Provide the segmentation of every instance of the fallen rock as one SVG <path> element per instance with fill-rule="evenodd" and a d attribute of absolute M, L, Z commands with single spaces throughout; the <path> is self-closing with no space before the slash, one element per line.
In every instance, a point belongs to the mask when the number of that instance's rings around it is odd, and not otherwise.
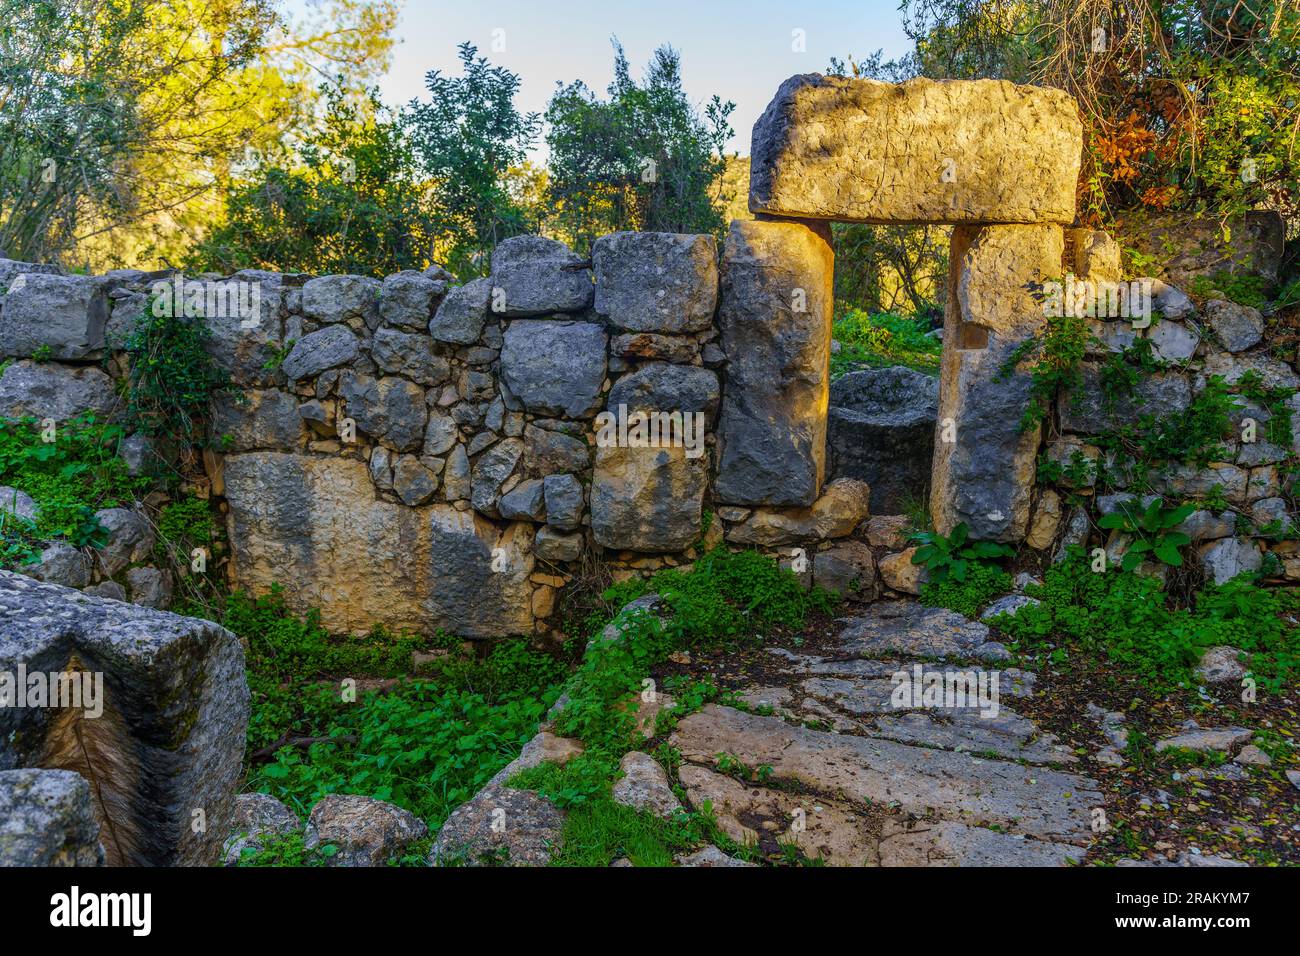
<path fill-rule="evenodd" d="M 331 794 L 324 797 L 312 808 L 305 830 L 304 847 L 310 851 L 331 843 L 337 851 L 325 857 L 326 865 L 341 867 L 366 867 L 381 866 L 402 852 L 412 843 L 429 835 L 425 823 L 408 811 L 389 803 L 359 795 Z"/>
<path fill-rule="evenodd" d="M 682 807 L 672 790 L 671 784 L 663 768 L 648 754 L 633 751 L 624 755 L 620 763 L 620 768 L 623 776 L 613 784 L 612 795 L 615 802 L 665 818 L 670 818 Z"/>
<path fill-rule="evenodd" d="M 1158 741 L 1155 746 L 1156 753 L 1174 748 L 1201 752 L 1212 751 L 1230 752 L 1253 738 L 1255 732 L 1249 728 L 1237 727 L 1225 728 L 1195 728 Z"/>
<path fill-rule="evenodd" d="M 919 595 L 923 586 L 928 581 L 928 573 L 924 566 L 911 562 L 917 549 L 913 547 L 900 552 L 883 556 L 878 564 L 881 577 L 885 585 L 893 590 L 912 595 Z"/>
<path fill-rule="evenodd" d="M 550 863 L 553 852 L 562 845 L 564 814 L 547 798 L 533 791 L 512 789 L 496 783 L 487 787 L 473 799 L 452 812 L 438 834 L 430 854 L 430 865 L 501 866 L 545 866 Z"/>
<path fill-rule="evenodd" d="M 236 866 L 246 850 L 254 853 L 265 848 L 268 839 L 298 832 L 303 827 L 296 814 L 280 801 L 267 794 L 254 792 L 241 794 L 235 798 L 231 835 L 223 846 L 222 855 L 226 866 Z"/>
<path fill-rule="evenodd" d="M 1245 676 L 1246 669 L 1240 662 L 1241 650 L 1230 646 L 1216 646 L 1207 649 L 1202 656 L 1195 670 L 1199 678 L 1210 684 L 1235 683 Z"/>
<path fill-rule="evenodd" d="M 1211 300 L 1205 304 L 1205 314 L 1206 320 L 1227 351 L 1235 353 L 1246 350 L 1259 343 L 1263 336 L 1264 326 L 1260 312 L 1256 308 L 1222 300 Z"/>
<path fill-rule="evenodd" d="M 724 853 L 712 844 L 702 849 L 687 855 L 680 855 L 675 859 L 679 866 L 686 867 L 747 867 L 756 866 L 756 864 L 739 860 Z"/>

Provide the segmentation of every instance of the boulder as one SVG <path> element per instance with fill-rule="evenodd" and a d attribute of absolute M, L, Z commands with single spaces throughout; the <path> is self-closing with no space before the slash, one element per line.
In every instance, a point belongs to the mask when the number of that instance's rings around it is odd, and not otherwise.
<path fill-rule="evenodd" d="M 86 778 L 71 770 L 29 768 L 0 771 L 0 867 L 97 867 L 105 864 L 105 852 L 100 840 L 100 826 L 96 816 L 90 785 Z"/>
<path fill-rule="evenodd" d="M 592 261 L 596 279 L 595 310 L 618 328 L 639 332 L 681 334 L 709 329 L 717 303 L 718 277 L 716 241 L 712 236 L 651 232 L 618 232 L 598 238 L 592 246 Z"/>
<path fill-rule="evenodd" d="M 493 312 L 508 317 L 538 316 L 558 312 L 576 312 L 587 308 L 593 300 L 592 278 L 584 260 L 561 242 L 539 236 L 515 236 L 499 243 L 493 250 L 491 272 L 492 299 L 490 306 Z"/>
<path fill-rule="evenodd" d="M 813 564 L 813 584 L 835 594 L 853 600 L 869 601 L 875 599 L 879 591 L 874 557 L 869 547 L 862 541 L 847 541 L 826 550 L 817 552 Z"/>
<path fill-rule="evenodd" d="M 1215 728 L 1204 728 L 1192 726 L 1180 733 L 1156 742 L 1155 749 L 1157 753 L 1170 749 L 1177 749 L 1201 752 L 1213 751 L 1230 753 L 1253 739 L 1255 732 L 1249 728 L 1237 727 Z"/>
<path fill-rule="evenodd" d="M 108 577 L 116 576 L 129 565 L 143 561 L 152 553 L 156 539 L 150 523 L 137 512 L 123 508 L 101 509 L 95 513 L 95 518 L 107 533 L 107 542 L 96 551 L 103 574 Z"/>
<path fill-rule="evenodd" d="M 606 334 L 600 326 L 587 322 L 547 320 L 531 320 L 511 322 L 505 330 L 500 369 L 502 382 L 527 410 L 536 414 L 581 418 L 590 417 L 597 409 L 606 371 Z"/>
<path fill-rule="evenodd" d="M 335 852 L 325 857 L 327 866 L 342 867 L 369 867 L 382 866 L 390 859 L 402 853 L 410 844 L 427 836 L 428 829 L 424 822 L 407 810 L 386 802 L 359 795 L 329 794 L 316 803 L 312 809 L 305 829 L 304 846 L 309 851 L 328 845 L 335 847 Z"/>
<path fill-rule="evenodd" d="M 913 547 L 897 553 L 888 554 L 880 558 L 878 566 L 882 580 L 887 587 L 903 593 L 916 595 L 920 594 L 922 587 L 927 581 L 927 572 L 922 565 L 913 564 L 911 559 L 917 550 Z"/>
<path fill-rule="evenodd" d="M 352 275 L 328 275 L 308 280 L 302 287 L 301 295 L 302 314 L 323 324 L 341 324 L 357 318 L 364 322 L 367 328 L 374 329 L 380 321 L 379 297 L 383 284 L 377 279 Z"/>
<path fill-rule="evenodd" d="M 719 502 L 742 505 L 809 506 L 817 499 L 825 474 L 826 412 L 829 395 L 829 364 L 833 294 L 833 253 L 827 239 L 808 226 L 790 222 L 733 221 L 724 246 L 718 319 L 723 347 L 729 360 L 718 433 L 720 455 L 714 492 Z"/>
<path fill-rule="evenodd" d="M 712 427 L 720 398 L 720 390 L 717 373 L 699 366 L 677 365 L 661 362 L 651 362 L 643 365 L 634 372 L 619 378 L 610 390 L 606 403 L 606 409 L 616 412 L 623 405 L 628 411 L 659 412 L 704 413 L 706 427 Z"/>
<path fill-rule="evenodd" d="M 831 384 L 827 443 L 832 477 L 848 476 L 866 482 L 871 488 L 873 509 L 878 513 L 892 515 L 902 513 L 905 502 L 923 497 L 929 483 L 934 453 L 936 415 L 938 409 L 939 379 L 904 367 L 855 371 L 845 374 Z"/>
<path fill-rule="evenodd" d="M 473 344 L 479 340 L 486 320 L 492 284 L 488 278 L 480 278 L 450 290 L 440 304 L 428 326 L 431 337 L 437 341 L 465 345 Z"/>
<path fill-rule="evenodd" d="M 305 336 L 295 344 L 280 367 L 290 379 L 295 381 L 314 377 L 328 369 L 352 363 L 359 355 L 360 343 L 356 335 L 345 325 L 329 325 Z"/>
<path fill-rule="evenodd" d="M 222 857 L 226 866 L 237 865 L 245 850 L 256 852 L 262 850 L 270 839 L 285 836 L 299 831 L 302 827 L 297 815 L 281 802 L 268 794 L 254 792 L 241 794 L 235 799 L 234 814 L 230 835 L 222 849 Z"/>
<path fill-rule="evenodd" d="M 31 263 L 8 259 L 0 255 L 0 297 L 5 294 L 14 280 L 21 275 L 30 274 L 61 275 L 65 273 L 58 265 Z"/>
<path fill-rule="evenodd" d="M 680 802 L 674 794 L 669 780 L 663 768 L 648 754 L 632 751 L 623 756 L 620 763 L 622 777 L 613 784 L 612 797 L 615 802 L 667 819 L 682 809 Z"/>
<path fill-rule="evenodd" d="M 83 588 L 90 584 L 92 569 L 91 561 L 85 552 L 61 540 L 49 544 L 42 549 L 40 562 L 25 566 L 23 572 L 39 581 L 71 588 Z"/>
<path fill-rule="evenodd" d="M 449 360 L 434 353 L 432 340 L 428 335 L 403 332 L 392 328 L 382 327 L 376 331 L 371 346 L 371 356 L 378 367 L 387 372 L 405 377 L 427 387 L 440 385 L 450 378 L 451 373 Z"/>
<path fill-rule="evenodd" d="M 1040 335 L 1046 321 L 1045 309 L 1032 290 L 1059 274 L 1064 233 L 1057 226 L 992 226 L 984 228 L 958 227 L 953 232 L 950 255 L 952 265 L 944 334 L 937 436 L 932 474 L 930 503 L 936 529 L 946 535 L 962 522 L 975 540 L 1021 542 L 1028 531 L 1041 426 L 1020 427 L 1031 402 L 1032 376 L 1024 366 L 1009 368 L 1018 348 Z"/>
<path fill-rule="evenodd" d="M 435 304 L 447 290 L 446 282 L 413 270 L 407 270 L 385 277 L 380 290 L 379 307 L 380 321 L 384 325 L 425 332 L 433 316 Z"/>
<path fill-rule="evenodd" d="M 592 530 L 596 542 L 607 548 L 661 553 L 680 551 L 690 546 L 700 534 L 704 495 L 708 482 L 707 458 L 688 458 L 683 447 L 647 448 L 602 446 L 597 449 L 590 500 Z"/>
<path fill-rule="evenodd" d="M 29 674 L 74 671 L 103 675 L 99 718 L 83 721 L 81 708 L 0 707 L 0 770 L 31 766 L 78 771 L 95 783 L 97 816 L 105 812 L 113 826 L 101 826 L 108 865 L 212 865 L 230 828 L 237 783 L 240 779 L 249 705 L 242 646 L 234 635 L 214 623 L 87 596 L 0 570 L 0 673 L 15 673 L 21 665 Z"/>
<path fill-rule="evenodd" d="M 497 783 L 487 787 L 470 801 L 453 811 L 439 832 L 430 854 L 430 865 L 500 866 L 547 866 L 554 850 L 562 845 L 564 814 L 547 798 L 533 791 L 512 789 Z"/>
<path fill-rule="evenodd" d="M 30 495 L 14 487 L 0 485 L 0 518 L 15 517 L 24 521 L 33 522 L 37 519 L 38 507 Z"/>
<path fill-rule="evenodd" d="M 581 484 L 573 474 L 547 475 L 543 480 L 546 519 L 548 524 L 558 530 L 565 531 L 573 531 L 580 527 L 584 502 L 584 492 Z"/>
<path fill-rule="evenodd" d="M 1246 350 L 1259 343 L 1263 337 L 1264 325 L 1260 312 L 1256 308 L 1222 300 L 1210 300 L 1204 307 L 1206 321 L 1228 352 L 1238 352 Z"/>
<path fill-rule="evenodd" d="M 1227 537 L 1202 546 L 1199 550 L 1200 558 L 1208 576 L 1217 584 L 1222 584 L 1243 573 L 1258 571 L 1262 565 L 1262 555 L 1256 542 L 1250 538 Z"/>
<path fill-rule="evenodd" d="M 110 314 L 107 285 L 102 278 L 81 275 L 22 274 L 12 280 L 7 293 L 0 300 L 0 356 L 27 358 L 35 356 L 64 361 L 76 361 L 98 358 L 105 348 L 105 330 Z"/>
<path fill-rule="evenodd" d="M 1164 319 L 1147 331 L 1147 338 L 1151 341 L 1154 356 L 1161 361 L 1182 363 L 1192 359 L 1201 340 L 1201 336 L 1195 326 L 1191 324 Z"/>
<path fill-rule="evenodd" d="M 431 632 L 440 628 L 464 637 L 499 637 L 532 633 L 530 574 L 533 569 L 531 526 L 524 522 L 502 526 L 447 504 L 429 504 L 414 508 L 375 498 L 368 463 L 350 458 L 302 456 L 263 452 L 227 456 L 224 471 L 235 582 L 239 586 L 263 595 L 276 583 L 283 584 L 288 605 L 299 615 L 319 607 L 323 627 L 334 633 L 366 633 L 377 622 L 396 632 Z M 500 548 L 501 570 L 494 570 L 494 551 Z M 448 479 L 447 497 L 455 500 L 451 486 Z M 457 460 L 453 450 L 447 469 Z"/>
<path fill-rule="evenodd" d="M 1075 192 L 1082 146 L 1082 130 L 1076 103 L 1066 91 L 994 80 L 973 81 L 914 79 L 900 85 L 864 79 L 808 74 L 788 78 L 755 124 L 751 138 L 750 211 L 792 217 L 876 223 L 1072 223 L 1076 214 Z"/>
<path fill-rule="evenodd" d="M 126 573 L 126 578 L 131 594 L 131 602 L 137 605 L 159 609 L 168 609 L 172 603 L 173 593 L 172 577 L 169 571 L 147 566 L 131 568 Z"/>
<path fill-rule="evenodd" d="M 41 363 L 25 360 L 10 365 L 0 376 L 0 418 L 34 417 L 42 420 L 48 418 L 63 422 L 86 413 L 92 414 L 101 422 L 109 419 L 120 404 L 111 378 L 100 369 L 88 366 L 75 368 L 51 363 Z"/>
<path fill-rule="evenodd" d="M 854 478 L 838 478 L 828 484 L 820 497 L 808 508 L 775 509 L 757 508 L 745 521 L 728 529 L 726 537 L 733 544 L 773 547 L 848 536 L 868 517 L 871 491 L 865 483 Z"/>

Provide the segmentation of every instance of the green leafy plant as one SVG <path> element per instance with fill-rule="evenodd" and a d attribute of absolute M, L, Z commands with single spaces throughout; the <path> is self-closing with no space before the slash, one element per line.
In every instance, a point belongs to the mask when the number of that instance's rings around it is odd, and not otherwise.
<path fill-rule="evenodd" d="M 1172 508 L 1166 507 L 1160 499 L 1154 499 L 1144 508 L 1135 498 L 1120 502 L 1117 510 L 1100 518 L 1097 523 L 1102 529 L 1115 530 L 1137 537 L 1125 552 L 1121 565 L 1123 570 L 1132 571 L 1149 555 L 1170 566 L 1179 567 L 1184 563 L 1179 549 L 1191 542 L 1190 536 L 1174 529 L 1196 509 L 1194 504 L 1186 504 Z"/>
<path fill-rule="evenodd" d="M 920 543 L 911 559 L 913 564 L 925 566 L 932 582 L 941 583 L 950 578 L 958 582 L 964 581 L 971 563 L 1011 556 L 1015 553 L 1009 546 L 994 542 L 968 540 L 969 529 L 964 521 L 955 526 L 949 536 L 945 536 L 936 531 L 924 531 L 913 534 L 909 539 Z"/>

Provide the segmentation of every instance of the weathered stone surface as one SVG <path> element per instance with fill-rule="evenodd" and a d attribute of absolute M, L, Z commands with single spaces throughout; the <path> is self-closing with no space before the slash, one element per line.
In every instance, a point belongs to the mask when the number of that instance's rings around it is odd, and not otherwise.
<path fill-rule="evenodd" d="M 87 412 L 94 414 L 98 421 L 107 421 L 119 404 L 112 381 L 102 370 L 94 367 L 74 368 L 62 365 L 24 360 L 10 365 L 0 376 L 0 417 L 9 418 L 35 417 L 40 419 L 51 418 L 58 422 L 63 422 Z"/>
<path fill-rule="evenodd" d="M 583 486 L 573 474 L 547 475 L 543 480 L 546 519 L 548 524 L 561 531 L 571 531 L 580 527 L 584 502 Z"/>
<path fill-rule="evenodd" d="M 915 79 L 902 84 L 810 74 L 787 79 L 755 125 L 751 141 L 750 211 L 795 217 L 881 223 L 1070 223 L 1075 217 L 1075 191 L 1081 152 L 1082 131 L 1076 103 L 1065 91 L 992 80 L 966 81 Z"/>
<path fill-rule="evenodd" d="M 78 275 L 24 274 L 13 279 L 7 293 L 0 300 L 0 356 L 28 358 L 38 354 L 56 360 L 82 360 L 99 357 L 105 346 L 105 330 L 110 313 L 106 282 L 98 277 Z"/>
<path fill-rule="evenodd" d="M 1041 601 L 1036 598 L 1020 594 L 1009 594 L 995 600 L 985 607 L 979 616 L 982 621 L 990 621 L 1003 614 L 1013 616 L 1024 607 L 1040 605 Z"/>
<path fill-rule="evenodd" d="M 452 289 L 442 301 L 428 327 L 430 335 L 437 341 L 467 345 L 478 341 L 486 321 L 492 284 L 488 278 L 481 278 Z"/>
<path fill-rule="evenodd" d="M 934 658 L 961 658 L 975 655 L 979 647 L 989 639 L 989 628 L 984 624 L 968 620 L 960 614 L 943 608 L 927 608 L 910 601 L 876 603 L 860 617 L 853 619 L 839 636 L 844 649 L 850 653 L 876 656 L 889 653 Z"/>
<path fill-rule="evenodd" d="M 1225 300 L 1211 300 L 1205 304 L 1205 314 L 1206 320 L 1224 347 L 1230 352 L 1239 352 L 1258 344 L 1263 335 L 1264 327 L 1262 316 L 1257 309 Z"/>
<path fill-rule="evenodd" d="M 663 768 L 648 754 L 632 751 L 624 755 L 620 763 L 622 777 L 613 784 L 612 797 L 616 802 L 666 818 L 672 817 L 682 806 L 674 794 L 669 780 Z"/>
<path fill-rule="evenodd" d="M 1255 732 L 1249 728 L 1237 727 L 1215 728 L 1203 728 L 1193 727 L 1179 734 L 1157 741 L 1155 745 L 1156 752 L 1161 752 L 1173 748 L 1196 751 L 1211 751 L 1232 752 L 1253 738 Z"/>
<path fill-rule="evenodd" d="M 215 314 L 208 313 L 202 319 L 211 335 L 206 348 L 215 363 L 230 374 L 233 384 L 241 387 L 272 384 L 276 375 L 273 363 L 286 339 L 280 313 L 287 294 L 281 275 L 259 270 L 242 270 L 231 277 L 234 281 L 256 284 L 259 309 L 256 313 L 241 314 L 237 309 L 218 309 Z M 286 338 L 299 337 L 293 333 Z"/>
<path fill-rule="evenodd" d="M 39 581 L 71 588 L 83 588 L 90 583 L 92 570 L 91 561 L 84 552 L 63 541 L 55 541 L 42 549 L 40 562 L 24 566 L 24 573 Z"/>
<path fill-rule="evenodd" d="M 806 225 L 787 222 L 734 221 L 724 245 L 718 324 L 723 348 L 729 359 L 719 427 L 720 456 L 714 494 L 721 503 L 810 507 L 816 499 L 824 478 L 834 255 L 827 241 Z"/>
<path fill-rule="evenodd" d="M 506 328 L 501 356 L 501 374 L 504 384 L 529 412 L 573 418 L 589 417 L 599 406 L 599 395 L 605 376 L 607 335 L 600 326 L 585 322 L 546 320 L 514 321 Z"/>
<path fill-rule="evenodd" d="M 718 280 L 716 240 L 711 236 L 652 232 L 618 232 L 598 238 L 591 248 L 596 281 L 594 308 L 616 327 L 639 332 L 681 333 L 703 331 L 710 326 L 717 302 Z"/>
<path fill-rule="evenodd" d="M 521 317 L 545 315 L 549 313 L 581 311 L 591 305 L 594 292 L 590 272 L 583 264 L 584 260 L 561 242 L 539 236 L 517 236 L 505 240 L 496 246 L 492 254 L 491 283 L 494 298 L 491 304 L 493 311 L 507 317 Z"/>
<path fill-rule="evenodd" d="M 539 521 L 546 517 L 546 504 L 544 494 L 544 483 L 539 479 L 528 479 L 521 482 L 513 489 L 501 497 L 498 503 L 498 509 L 501 516 L 506 519 L 519 519 Z"/>
<path fill-rule="evenodd" d="M 717 373 L 702 367 L 653 362 L 644 365 L 635 372 L 617 379 L 610 391 L 606 403 L 607 410 L 616 411 L 623 405 L 628 411 L 661 412 L 704 413 L 706 426 L 713 427 L 720 397 L 720 390 Z"/>
<path fill-rule="evenodd" d="M 531 476 L 540 477 L 557 473 L 572 473 L 585 471 L 590 465 L 590 454 L 587 444 L 579 438 L 558 431 L 529 424 L 524 428 L 524 471 Z"/>
<path fill-rule="evenodd" d="M 472 472 L 465 446 L 458 443 L 448 456 L 443 475 L 443 485 L 445 497 L 450 501 L 468 500 L 472 493 Z"/>
<path fill-rule="evenodd" d="M 1147 337 L 1151 342 L 1155 357 L 1164 362 L 1185 362 L 1193 357 L 1201 339 L 1199 332 L 1190 323 L 1186 323 L 1164 320 L 1148 331 Z"/>
<path fill-rule="evenodd" d="M 1038 550 L 1047 550 L 1052 544 L 1063 517 L 1061 498 L 1056 492 L 1046 489 L 1040 492 L 1030 528 L 1026 538 L 1026 544 L 1031 548 Z"/>
<path fill-rule="evenodd" d="M 423 504 L 432 498 L 438 487 L 438 476 L 413 455 L 403 455 L 398 457 L 393 468 L 393 489 L 403 503 L 409 506 L 417 506 Z"/>
<path fill-rule="evenodd" d="M 869 547 L 862 541 L 848 541 L 826 550 L 817 552 L 813 562 L 813 584 L 838 595 L 857 601 L 872 601 L 879 593 L 874 556 Z"/>
<path fill-rule="evenodd" d="M 478 458 L 473 467 L 471 482 L 471 499 L 476 510 L 486 514 L 495 514 L 502 486 L 513 472 L 522 454 L 523 444 L 517 439 L 507 439 L 495 445 Z"/>
<path fill-rule="evenodd" d="M 213 433 L 221 439 L 223 451 L 233 453 L 263 449 L 289 451 L 298 449 L 305 437 L 303 420 L 297 399 L 285 392 L 275 389 L 250 389 L 238 391 L 222 390 L 214 398 Z"/>
<path fill-rule="evenodd" d="M 351 319 L 361 319 L 370 330 L 377 326 L 380 318 L 379 299 L 382 283 L 377 279 L 351 275 L 328 275 L 308 280 L 302 287 L 301 308 L 304 315 L 325 324 L 335 324 L 344 323 Z"/>
<path fill-rule="evenodd" d="M 430 413 L 427 422 L 423 448 L 423 455 L 432 457 L 443 455 L 451 449 L 456 442 L 459 435 L 459 431 L 455 421 L 449 416 L 443 415 L 435 411 Z"/>
<path fill-rule="evenodd" d="M 1104 230 L 1081 228 L 1072 231 L 1074 239 L 1075 273 L 1081 278 L 1096 282 L 1119 282 L 1123 275 L 1121 246 Z"/>
<path fill-rule="evenodd" d="M 14 517 L 27 521 L 35 521 L 38 515 L 38 507 L 30 495 L 14 487 L 0 485 L 0 517 Z"/>
<path fill-rule="evenodd" d="M 670 552 L 684 550 L 699 536 L 701 526 L 704 495 L 708 480 L 707 457 L 687 458 L 683 447 L 635 448 L 604 446 L 597 449 L 590 500 L 592 529 L 596 542 L 607 548 L 654 552 Z"/>
<path fill-rule="evenodd" d="M 899 824 L 888 828 L 882 835 L 879 847 L 881 866 L 933 867 L 998 866 L 1026 866 L 1030 867 L 1065 866 L 1082 860 L 1084 852 L 1080 847 L 1050 841 L 1029 839 L 998 831 L 951 822 L 919 823 Z"/>
<path fill-rule="evenodd" d="M 109 865 L 209 865 L 215 862 L 230 825 L 236 786 L 240 776 L 249 703 L 239 639 L 216 624 L 91 597 L 0 570 L 0 672 L 15 673 L 20 665 L 30 673 L 76 670 L 103 674 L 102 714 L 95 720 L 80 720 L 80 710 L 0 707 L 0 769 L 32 766 L 92 773 L 113 828 L 102 827 Z M 206 828 L 192 827 L 195 809 L 204 810 Z"/>
<path fill-rule="evenodd" d="M 376 364 L 384 371 L 403 376 L 425 386 L 435 386 L 447 381 L 450 376 L 450 363 L 446 358 L 434 354 L 432 339 L 426 334 L 415 334 L 384 327 L 376 330 L 371 347 L 371 355 Z"/>
<path fill-rule="evenodd" d="M 527 524 L 499 525 L 441 503 L 410 508 L 375 499 L 367 463 L 346 458 L 311 458 L 273 453 L 229 455 L 224 466 L 230 533 L 237 585 L 261 594 L 277 582 L 285 586 L 288 603 L 298 614 L 319 606 L 323 625 L 332 632 L 364 633 L 379 622 L 395 631 L 430 632 L 440 627 L 470 638 L 531 633 L 531 530 Z M 507 570 L 492 571 L 492 551 L 503 548 Z"/>
<path fill-rule="evenodd" d="M 1039 335 L 1045 323 L 1044 309 L 1031 290 L 1059 273 L 1064 234 L 1057 226 L 995 226 L 982 229 L 959 227 L 953 231 L 938 416 L 939 428 L 932 473 L 931 510 L 937 530 L 948 535 L 957 524 L 966 523 L 971 539 L 1020 542 L 1028 530 L 1040 426 L 1021 431 L 1020 423 L 1030 401 L 1031 375 L 1022 367 L 1002 375 L 1009 360 L 1022 343 Z"/>
<path fill-rule="evenodd" d="M 501 866 L 547 866 L 553 851 L 562 845 L 564 814 L 547 798 L 533 791 L 512 789 L 500 784 L 492 784 L 451 814 L 439 832 L 430 854 L 430 865 Z"/>
<path fill-rule="evenodd" d="M 911 814 L 934 813 L 943 819 L 983 826 L 995 825 L 1043 839 L 1080 844 L 1090 841 L 1090 811 L 1103 800 L 1094 783 L 1085 777 L 1039 767 L 1031 770 L 1009 762 L 975 759 L 965 754 L 913 747 L 886 740 L 816 731 L 785 723 L 777 718 L 749 715 L 724 706 L 710 705 L 680 721 L 670 740 L 687 762 L 711 765 L 717 753 L 743 754 L 750 765 L 771 767 L 773 781 L 788 781 L 860 806 L 891 805 Z"/>
<path fill-rule="evenodd" d="M 79 774 L 70 770 L 30 768 L 0 771 L 0 867 L 95 867 L 104 865 L 105 858 L 89 782 Z"/>
<path fill-rule="evenodd" d="M 692 364 L 700 355 L 700 346 L 693 338 L 649 333 L 631 333 L 612 336 L 610 343 L 610 351 L 613 356 L 625 358 L 661 361 L 679 364 Z"/>
<path fill-rule="evenodd" d="M 915 546 L 899 552 L 888 554 L 881 557 L 878 563 L 880 574 L 884 584 L 892 590 L 915 595 L 919 594 L 928 577 L 925 567 L 911 562 L 916 550 Z"/>
<path fill-rule="evenodd" d="M 331 794 L 322 798 L 312 809 L 307 823 L 303 844 L 308 851 L 331 843 L 337 851 L 326 857 L 326 865 L 341 867 L 366 867 L 381 866 L 412 843 L 428 835 L 428 829 L 424 822 L 406 810 L 389 803 L 358 795 Z"/>
<path fill-rule="evenodd" d="M 745 522 L 728 529 L 727 540 L 735 544 L 778 546 L 813 540 L 822 540 L 848 536 L 868 516 L 871 490 L 865 483 L 854 478 L 843 477 L 830 482 L 811 507 L 781 510 L 757 508 Z"/>
<path fill-rule="evenodd" d="M 360 344 L 356 335 L 346 325 L 331 325 L 307 335 L 297 342 L 280 367 L 291 380 L 299 380 L 313 377 L 328 369 L 353 362 L 359 354 Z"/>
<path fill-rule="evenodd" d="M 881 547 L 893 550 L 900 550 L 906 547 L 907 533 L 912 521 L 904 515 L 886 515 L 874 514 L 868 520 L 865 528 L 868 540 L 872 547 Z"/>
<path fill-rule="evenodd" d="M 1217 584 L 1222 584 L 1242 573 L 1259 570 L 1262 565 L 1262 555 L 1257 544 L 1252 539 L 1231 537 L 1218 540 L 1201 547 L 1199 551 L 1200 557 L 1208 576 Z"/>
<path fill-rule="evenodd" d="M 1242 652 L 1235 647 L 1221 645 L 1209 648 L 1204 652 L 1196 668 L 1197 676 L 1210 684 L 1235 683 L 1245 676 L 1246 668 L 1241 662 Z"/>
<path fill-rule="evenodd" d="M 939 392 L 938 378 L 903 367 L 847 372 L 831 384 L 828 441 L 831 477 L 849 476 L 866 482 L 871 488 L 873 509 L 879 514 L 900 514 L 906 501 L 923 495 L 931 477 Z"/>
<path fill-rule="evenodd" d="M 347 371 L 340 380 L 340 393 L 344 401 L 347 416 L 353 418 L 359 430 L 396 451 L 414 451 L 424 443 L 427 414 L 423 391 L 419 386 L 396 376 L 377 378 Z"/>
<path fill-rule="evenodd" d="M 556 562 L 568 562 L 578 560 L 581 556 L 583 544 L 583 535 L 578 533 L 565 534 L 548 526 L 538 529 L 535 541 L 535 553 L 539 559 Z"/>
<path fill-rule="evenodd" d="M 106 543 L 95 552 L 105 576 L 115 576 L 131 564 L 143 561 L 152 553 L 155 542 L 155 536 L 149 522 L 137 512 L 123 508 L 102 509 L 95 513 L 95 518 L 107 533 Z"/>
<path fill-rule="evenodd" d="M 737 867 L 754 867 L 756 864 L 732 857 L 724 853 L 714 845 L 709 845 L 704 848 L 690 854 L 680 855 L 676 858 L 677 864 L 682 867 L 724 868 Z"/>
<path fill-rule="evenodd" d="M 303 828 L 295 813 L 280 801 L 267 794 L 254 792 L 241 794 L 235 799 L 231 835 L 223 846 L 222 857 L 226 866 L 236 866 L 246 850 L 253 854 L 264 848 L 269 839 L 289 835 Z"/>
<path fill-rule="evenodd" d="M 63 275 L 65 271 L 56 265 L 31 263 L 0 257 L 0 296 L 6 293 L 12 282 L 20 275 L 28 274 Z"/>
<path fill-rule="evenodd" d="M 876 841 L 865 816 L 848 805 L 831 800 L 784 793 L 750 785 L 697 766 L 688 764 L 681 767 L 679 775 L 691 804 L 698 810 L 710 802 L 720 830 L 740 845 L 755 845 L 761 840 L 760 829 L 784 843 L 794 843 L 809 859 L 820 859 L 830 866 L 863 866 L 876 864 Z M 803 823 L 803 830 L 791 829 L 797 814 Z"/>
<path fill-rule="evenodd" d="M 379 313 L 382 324 L 426 332 L 432 318 L 435 304 L 446 290 L 446 283 L 413 270 L 407 270 L 384 277 L 379 298 Z"/>

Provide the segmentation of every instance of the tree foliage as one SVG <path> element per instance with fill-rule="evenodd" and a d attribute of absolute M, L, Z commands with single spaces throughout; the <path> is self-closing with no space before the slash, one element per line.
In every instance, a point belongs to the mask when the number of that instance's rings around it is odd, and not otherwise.
<path fill-rule="evenodd" d="M 726 161 L 723 150 L 733 131 L 728 120 L 735 106 L 715 96 L 700 110 L 689 101 L 682 86 L 680 53 L 666 45 L 656 50 L 641 83 L 633 80 L 623 48 L 615 41 L 614 80 L 607 89 L 608 100 L 601 100 L 580 80 L 556 90 L 546 110 L 550 156 L 546 224 L 577 248 L 586 249 L 596 237 L 613 231 L 634 230 L 721 234 L 726 225 L 722 211 L 731 198 L 722 192 Z"/>

